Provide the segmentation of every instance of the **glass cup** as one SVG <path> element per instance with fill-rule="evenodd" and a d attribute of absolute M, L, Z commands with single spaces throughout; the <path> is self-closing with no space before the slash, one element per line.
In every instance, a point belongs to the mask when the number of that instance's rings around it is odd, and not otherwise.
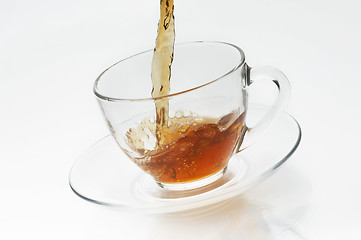
<path fill-rule="evenodd" d="M 192 42 L 175 45 L 174 58 L 171 71 L 170 94 L 152 99 L 151 63 L 153 54 L 152 50 L 140 53 L 120 61 L 105 70 L 96 80 L 94 86 L 94 91 L 108 126 L 111 132 L 119 146 L 133 162 L 137 164 L 143 171 L 152 176 L 158 185 L 168 190 L 182 190 L 198 188 L 209 184 L 220 178 L 226 170 L 229 159 L 238 152 L 244 149 L 256 140 L 260 135 L 266 131 L 283 111 L 289 99 L 290 93 L 290 85 L 284 74 L 275 68 L 269 67 L 249 67 L 246 63 L 243 51 L 235 45 L 219 42 Z M 247 127 L 248 91 L 253 81 L 272 81 L 277 87 L 279 91 L 277 99 L 266 115 L 252 128 Z M 155 104 L 160 101 L 167 106 L 165 125 L 162 129 L 156 127 L 157 117 Z M 165 141 L 160 141 L 160 134 Z"/>

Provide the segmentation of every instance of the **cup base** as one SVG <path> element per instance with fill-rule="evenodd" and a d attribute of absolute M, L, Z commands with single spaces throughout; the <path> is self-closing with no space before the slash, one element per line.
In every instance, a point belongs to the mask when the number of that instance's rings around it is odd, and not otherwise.
<path fill-rule="evenodd" d="M 227 169 L 227 166 L 220 171 L 207 177 L 198 180 L 182 183 L 165 183 L 157 182 L 156 180 L 157 185 L 166 190 L 177 191 L 191 190 L 206 186 L 214 182 L 219 179 L 223 176 Z"/>

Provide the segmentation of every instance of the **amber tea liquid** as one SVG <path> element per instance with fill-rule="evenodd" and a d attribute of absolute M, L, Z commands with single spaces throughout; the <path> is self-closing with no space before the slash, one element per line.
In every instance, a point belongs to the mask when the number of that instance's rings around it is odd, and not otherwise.
<path fill-rule="evenodd" d="M 145 171 L 155 178 L 156 181 L 163 183 L 175 183 L 192 181 L 212 175 L 224 169 L 227 165 L 229 159 L 233 154 L 241 136 L 244 125 L 244 113 L 237 117 L 233 112 L 217 120 L 213 119 L 195 118 L 184 118 L 180 119 L 174 118 L 169 119 L 170 126 L 162 133 L 167 137 L 168 143 L 154 150 L 144 150 L 142 143 L 134 141 L 140 137 L 146 135 L 146 131 L 153 131 L 147 128 L 147 123 L 141 125 L 136 129 L 131 129 L 128 133 L 128 144 L 143 157 L 133 158 L 134 162 L 140 166 Z"/>

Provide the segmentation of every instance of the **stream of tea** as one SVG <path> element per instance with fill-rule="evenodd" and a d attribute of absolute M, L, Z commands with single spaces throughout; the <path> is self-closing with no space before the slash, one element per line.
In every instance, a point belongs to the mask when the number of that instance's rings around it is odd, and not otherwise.
<path fill-rule="evenodd" d="M 173 0 L 160 0 L 160 20 L 158 24 L 158 33 L 154 50 L 152 63 L 151 74 L 152 82 L 153 86 L 152 91 L 152 96 L 154 98 L 168 95 L 170 90 L 171 66 L 173 61 L 174 47 L 175 35 L 174 12 L 174 7 Z M 168 126 L 169 116 L 169 104 L 167 98 L 163 98 L 155 100 L 156 112 L 156 127 L 157 147 L 166 144 L 166 134 L 164 134 Z"/>

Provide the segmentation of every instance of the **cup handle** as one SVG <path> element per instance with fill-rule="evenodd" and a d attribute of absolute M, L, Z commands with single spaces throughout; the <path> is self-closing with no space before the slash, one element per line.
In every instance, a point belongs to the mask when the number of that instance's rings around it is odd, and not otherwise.
<path fill-rule="evenodd" d="M 250 128 L 245 125 L 244 132 L 245 136 L 238 149 L 237 152 L 244 150 L 252 144 L 265 133 L 268 128 L 274 123 L 284 110 L 288 103 L 290 98 L 290 93 L 291 91 L 290 84 L 286 76 L 279 70 L 273 67 L 269 66 L 260 66 L 258 67 L 248 67 L 247 76 L 247 87 L 251 86 L 255 81 L 272 81 L 277 87 L 279 92 L 277 98 L 275 102 L 271 107 L 266 114 L 254 127 Z"/>

